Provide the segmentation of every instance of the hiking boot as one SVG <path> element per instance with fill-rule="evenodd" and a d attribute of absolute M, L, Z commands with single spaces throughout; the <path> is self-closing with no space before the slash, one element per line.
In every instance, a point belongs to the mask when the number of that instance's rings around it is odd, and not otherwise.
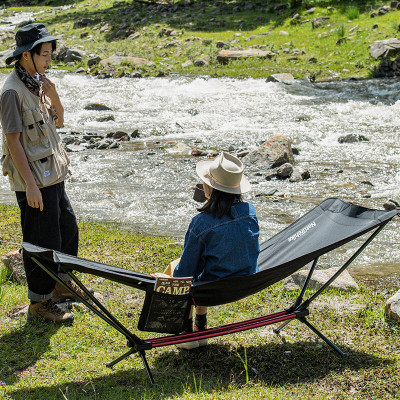
<path fill-rule="evenodd" d="M 49 321 L 60 323 L 68 322 L 72 322 L 74 319 L 74 315 L 70 313 L 67 313 L 60 309 L 55 302 L 51 300 L 46 300 L 48 301 L 44 301 L 29 305 L 27 316 L 27 320 L 43 319 Z"/>
<path fill-rule="evenodd" d="M 90 299 L 85 292 L 73 281 L 64 282 L 71 290 L 65 289 L 62 285 L 57 282 L 53 291 L 52 296 L 52 300 L 58 303 L 64 302 L 68 300 L 79 301 L 81 300 L 75 295 L 78 295 L 82 297 L 86 300 Z M 88 289 L 90 293 L 94 293 L 93 289 Z"/>

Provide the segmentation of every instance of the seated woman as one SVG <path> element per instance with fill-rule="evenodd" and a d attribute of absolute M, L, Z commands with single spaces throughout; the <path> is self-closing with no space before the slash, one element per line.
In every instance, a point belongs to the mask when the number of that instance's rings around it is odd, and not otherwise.
<path fill-rule="evenodd" d="M 243 164 L 239 159 L 228 153 L 223 152 L 213 160 L 200 161 L 196 167 L 196 172 L 202 181 L 206 202 L 202 207 L 197 210 L 201 212 L 192 219 L 186 233 L 183 252 L 181 257 L 173 272 L 174 277 L 193 277 L 193 281 L 213 281 L 221 279 L 252 274 L 258 272 L 257 261 L 260 249 L 258 240 L 259 234 L 259 227 L 254 206 L 241 200 L 241 194 L 250 190 L 250 184 L 243 174 Z M 207 307 L 197 305 L 194 328 L 191 316 L 187 323 L 185 332 L 197 331 L 206 329 L 206 321 Z M 207 344 L 207 339 L 198 341 L 185 343 L 176 346 L 182 348 L 189 349 Z"/>

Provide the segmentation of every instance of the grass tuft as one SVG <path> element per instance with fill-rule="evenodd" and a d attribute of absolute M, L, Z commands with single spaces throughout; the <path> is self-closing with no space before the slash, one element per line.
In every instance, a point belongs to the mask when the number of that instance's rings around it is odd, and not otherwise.
<path fill-rule="evenodd" d="M 360 12 L 359 8 L 354 6 L 351 6 L 346 9 L 346 15 L 349 20 L 353 20 L 359 18 L 360 14 Z"/>

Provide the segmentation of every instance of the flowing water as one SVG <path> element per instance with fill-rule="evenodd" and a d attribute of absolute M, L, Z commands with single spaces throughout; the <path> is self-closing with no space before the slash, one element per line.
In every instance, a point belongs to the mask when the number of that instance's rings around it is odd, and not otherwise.
<path fill-rule="evenodd" d="M 52 70 L 47 74 L 56 83 L 65 108 L 65 125 L 61 132 L 106 133 L 119 130 L 130 133 L 138 128 L 140 136 L 114 150 L 88 150 L 70 154 L 73 176 L 68 185 L 68 192 L 78 217 L 119 222 L 132 230 L 182 239 L 190 220 L 196 213 L 197 204 L 192 199 L 192 186 L 198 182 L 195 172 L 196 157 L 175 154 L 172 147 L 174 140 L 205 149 L 229 150 L 254 149 L 267 138 L 280 133 L 288 136 L 299 153 L 295 158 L 296 164 L 310 171 L 312 179 L 298 183 L 265 180 L 266 171 L 248 174 L 254 188 L 246 198 L 255 205 L 260 220 L 261 240 L 269 238 L 326 198 L 335 197 L 378 209 L 389 199 L 400 201 L 400 80 L 377 80 L 312 84 L 304 81 L 289 86 L 258 79 L 215 79 L 204 77 L 178 77 L 135 79 L 127 78 L 101 80 L 91 77 Z M 400 251 L 399 220 L 395 219 L 372 243 L 353 265 L 352 274 L 368 276 L 392 276 L 400 272 Z M 13 194 L 9 191 L 7 179 L 0 176 L 0 203 L 15 204 Z M 339 145 L 338 136 L 353 134 L 366 136 L 370 141 Z M 105 103 L 113 111 L 88 111 L 83 108 L 93 102 Z M 351 254 L 351 246 L 346 246 L 333 261 L 341 262 Z M 273 199 L 258 195 L 277 188 L 283 197 Z M 113 114 L 115 121 L 97 122 L 98 117 Z M 0 86 L 7 75 L 0 73 Z"/>

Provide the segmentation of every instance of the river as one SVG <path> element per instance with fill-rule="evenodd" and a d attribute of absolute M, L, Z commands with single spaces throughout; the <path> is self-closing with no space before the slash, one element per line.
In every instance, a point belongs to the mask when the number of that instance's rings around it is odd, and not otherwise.
<path fill-rule="evenodd" d="M 140 136 L 114 150 L 88 150 L 70 154 L 72 177 L 68 184 L 68 192 L 78 217 L 106 221 L 115 221 L 134 231 L 182 239 L 192 216 L 196 214 L 196 204 L 191 198 L 193 185 L 198 182 L 194 169 L 198 158 L 173 154 L 171 142 L 179 141 L 205 149 L 229 150 L 254 149 L 271 136 L 281 134 L 288 136 L 299 153 L 295 158 L 296 164 L 311 171 L 311 179 L 298 183 L 265 180 L 266 171 L 249 175 L 254 190 L 245 198 L 253 203 L 258 213 L 262 240 L 270 237 L 326 198 L 336 197 L 368 207 L 379 208 L 389 199 L 400 201 L 400 80 L 374 80 L 322 83 L 313 84 L 302 80 L 293 85 L 269 83 L 262 79 L 236 79 L 180 76 L 138 79 L 126 78 L 101 80 L 85 75 L 65 73 L 54 69 L 47 74 L 56 84 L 65 108 L 65 125 L 60 132 L 105 133 L 119 130 L 131 133 L 138 128 Z M 399 220 L 395 219 L 353 264 L 352 273 L 365 276 L 393 276 L 400 272 L 400 253 Z M 9 191 L 7 179 L 0 176 L 0 203 L 15 204 L 13 194 Z M 348 134 L 364 135 L 369 141 L 341 145 L 337 138 Z M 83 108 L 94 101 L 107 105 L 113 111 L 88 111 Z M 326 266 L 343 260 L 352 253 L 348 245 L 339 255 L 324 262 Z M 273 199 L 258 195 L 276 188 L 283 196 Z M 100 116 L 113 115 L 115 121 L 97 122 Z M 0 86 L 7 76 L 0 73 Z"/>

